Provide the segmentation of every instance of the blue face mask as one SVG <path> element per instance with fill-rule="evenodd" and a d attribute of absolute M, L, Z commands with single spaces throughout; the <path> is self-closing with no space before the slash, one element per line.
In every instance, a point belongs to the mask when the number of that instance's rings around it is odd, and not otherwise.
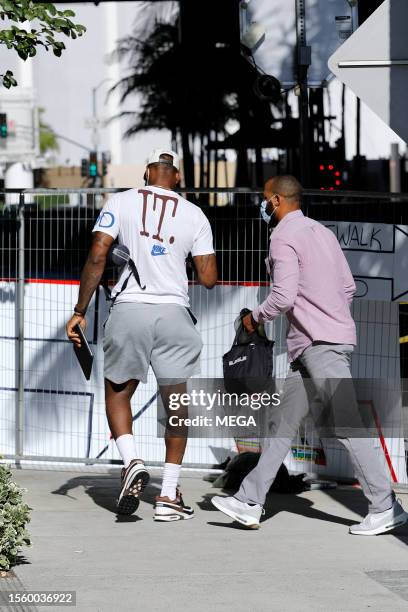
<path fill-rule="evenodd" d="M 265 199 L 261 202 L 260 207 L 260 212 L 263 219 L 268 225 L 276 211 L 275 207 L 273 207 L 272 213 L 270 214 L 266 213 L 266 209 L 270 201 L 270 200 Z"/>

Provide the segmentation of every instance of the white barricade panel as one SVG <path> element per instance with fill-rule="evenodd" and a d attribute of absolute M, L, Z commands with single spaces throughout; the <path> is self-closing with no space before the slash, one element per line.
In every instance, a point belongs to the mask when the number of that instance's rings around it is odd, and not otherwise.
<path fill-rule="evenodd" d="M 108 314 L 107 304 L 100 289 L 98 323 L 94 327 L 94 302 L 89 309 L 87 336 L 95 353 L 95 362 L 91 379 L 88 383 L 83 376 L 70 345 L 65 338 L 65 324 L 77 299 L 78 283 L 27 282 L 25 289 L 25 427 L 24 450 L 26 455 L 79 458 L 120 459 L 111 437 L 105 415 L 103 377 L 102 325 Z M 233 322 L 243 307 L 252 308 L 266 297 L 269 287 L 256 284 L 231 284 L 218 285 L 210 292 L 199 286 L 190 286 L 191 306 L 198 319 L 198 327 L 204 342 L 201 360 L 201 378 L 222 377 L 222 356 L 231 346 L 234 336 Z M 399 380 L 398 303 L 356 300 L 353 309 L 358 331 L 359 345 L 353 357 L 353 375 L 357 378 L 382 378 L 394 381 L 395 409 L 401 411 L 401 392 Z M 14 447 L 14 423 L 16 384 L 14 302 L 14 283 L 3 282 L 1 289 L 6 297 L 1 303 L 1 348 L 0 433 L 3 453 L 12 454 Z M 295 442 L 286 463 L 290 470 L 342 477 L 353 477 L 347 453 L 333 440 L 323 446 L 313 430 L 312 422 L 307 421 L 304 434 Z M 164 441 L 157 437 L 157 389 L 154 377 L 150 371 L 147 384 L 139 386 L 132 401 L 135 433 L 140 456 L 148 462 L 162 462 L 164 457 Z M 204 466 L 220 462 L 237 449 L 233 439 L 205 439 L 191 438 L 187 447 L 185 463 Z M 379 435 L 378 442 L 383 452 L 384 462 L 393 480 L 406 481 L 405 461 L 402 428 L 390 438 Z M 275 374 L 281 380 L 286 375 L 287 367 L 284 318 L 280 318 L 267 330 L 275 341 Z M 387 401 L 387 396 L 374 389 L 363 398 L 369 407 L 381 411 L 379 402 Z"/>

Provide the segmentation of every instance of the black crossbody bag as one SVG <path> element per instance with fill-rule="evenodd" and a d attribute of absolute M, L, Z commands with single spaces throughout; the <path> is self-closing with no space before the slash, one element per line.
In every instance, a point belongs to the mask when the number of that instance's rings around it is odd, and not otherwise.
<path fill-rule="evenodd" d="M 146 285 L 142 286 L 139 273 L 133 260 L 131 259 L 129 249 L 124 245 L 113 245 L 110 250 L 108 255 L 108 259 L 115 267 L 121 267 L 128 265 L 130 269 L 130 272 L 123 282 L 119 291 L 113 296 L 106 281 L 101 284 L 104 290 L 107 301 L 111 301 L 110 309 L 112 308 L 118 296 L 125 290 L 132 275 L 133 275 L 142 292 L 146 289 Z"/>
<path fill-rule="evenodd" d="M 124 245 L 113 245 L 108 255 L 108 259 L 117 267 L 123 267 L 124 265 L 128 265 L 130 269 L 130 273 L 126 278 L 123 283 L 120 290 L 113 296 L 106 282 L 102 284 L 107 301 L 111 301 L 110 310 L 111 310 L 118 296 L 126 289 L 131 276 L 133 275 L 142 292 L 146 289 L 146 285 L 142 286 L 139 273 L 135 263 L 131 258 L 129 249 Z M 195 326 L 197 323 L 197 319 L 189 308 L 187 306 L 186 308 Z"/>

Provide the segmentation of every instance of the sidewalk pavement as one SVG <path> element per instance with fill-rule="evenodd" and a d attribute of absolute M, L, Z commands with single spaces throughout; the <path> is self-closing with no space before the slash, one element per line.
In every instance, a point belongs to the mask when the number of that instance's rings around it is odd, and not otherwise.
<path fill-rule="evenodd" d="M 119 518 L 115 515 L 115 499 L 118 493 L 119 470 L 113 467 L 104 474 L 90 471 L 59 471 L 55 468 L 14 470 L 15 481 L 28 489 L 26 500 L 33 509 L 30 529 L 34 546 L 23 550 L 23 557 L 10 579 L 0 579 L 0 589 L 5 590 L 21 583 L 26 590 L 76 590 L 78 612 L 176 611 L 197 612 L 332 611 L 406 611 L 408 607 L 408 527 L 402 527 L 396 533 L 377 537 L 361 537 L 348 535 L 348 527 L 366 513 L 365 501 L 360 491 L 351 487 L 327 491 L 313 491 L 296 495 L 270 495 L 265 519 L 258 531 L 244 530 L 208 503 L 211 496 L 220 493 L 198 473 L 182 471 L 182 489 L 185 500 L 196 508 L 196 517 L 192 520 L 173 523 L 154 523 L 152 519 L 152 503 L 159 490 L 160 471 L 152 471 L 152 479 L 135 516 Z M 400 495 L 404 505 L 408 509 L 408 495 Z M 37 610 L 62 610 L 55 606 Z"/>

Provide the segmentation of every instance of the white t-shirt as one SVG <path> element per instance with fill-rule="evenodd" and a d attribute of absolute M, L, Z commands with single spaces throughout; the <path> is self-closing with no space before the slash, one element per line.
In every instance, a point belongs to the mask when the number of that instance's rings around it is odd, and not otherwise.
<path fill-rule="evenodd" d="M 188 280 L 186 270 L 186 259 L 190 252 L 193 257 L 214 253 L 212 231 L 208 220 L 200 208 L 172 191 L 157 187 L 147 186 L 116 194 L 110 198 L 101 211 L 93 230 L 106 233 L 128 247 L 131 259 L 135 262 L 140 278 L 141 285 L 147 287 L 144 291 L 140 288 L 132 274 L 124 291 L 119 294 L 115 302 L 174 303 L 189 307 L 188 288 Z M 129 266 L 125 266 L 120 278 L 113 290 L 113 295 L 119 291 L 130 272 Z"/>

